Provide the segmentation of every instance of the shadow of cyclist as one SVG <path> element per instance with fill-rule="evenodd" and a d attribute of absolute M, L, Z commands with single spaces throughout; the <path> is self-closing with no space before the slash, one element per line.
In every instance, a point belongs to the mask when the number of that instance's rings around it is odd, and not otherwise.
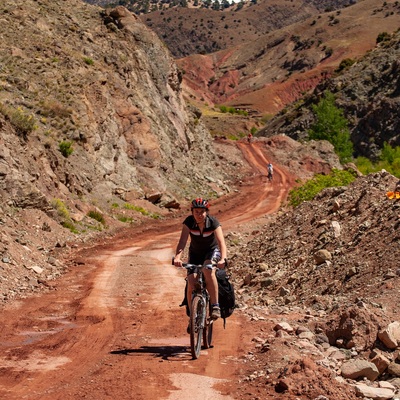
<path fill-rule="evenodd" d="M 182 356 L 187 354 L 187 359 L 191 359 L 190 350 L 185 346 L 142 346 L 137 349 L 127 349 L 113 350 L 109 354 L 118 355 L 144 354 L 142 353 L 154 354 L 155 357 L 159 357 L 165 360 L 170 360 L 175 358 L 176 361 L 181 361 L 186 360 L 186 356 L 184 359 Z"/>

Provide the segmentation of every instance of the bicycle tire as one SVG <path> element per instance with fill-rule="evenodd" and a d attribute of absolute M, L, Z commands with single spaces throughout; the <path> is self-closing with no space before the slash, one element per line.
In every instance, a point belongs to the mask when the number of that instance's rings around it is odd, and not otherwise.
<path fill-rule="evenodd" d="M 205 322 L 205 326 L 203 332 L 203 347 L 206 349 L 210 348 L 212 345 L 213 324 L 213 320 L 210 319 L 210 314 L 211 308 L 210 304 L 208 308 L 207 306 L 207 310 Z"/>
<path fill-rule="evenodd" d="M 204 327 L 205 317 L 205 305 L 204 300 L 202 296 L 195 296 L 192 301 L 191 313 L 190 320 L 190 338 L 191 352 L 193 359 L 197 359 L 200 355 L 201 345 Z"/>

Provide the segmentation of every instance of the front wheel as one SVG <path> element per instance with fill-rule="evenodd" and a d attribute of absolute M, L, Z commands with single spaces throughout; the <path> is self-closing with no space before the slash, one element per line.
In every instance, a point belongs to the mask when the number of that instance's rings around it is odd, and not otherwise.
<path fill-rule="evenodd" d="M 205 326 L 203 332 L 203 345 L 205 349 L 212 347 L 213 324 L 214 321 L 210 318 L 210 316 L 211 306 L 210 305 L 207 309 L 206 317 L 205 322 Z"/>
<path fill-rule="evenodd" d="M 205 304 L 204 300 L 202 296 L 197 296 L 193 298 L 192 303 L 190 321 L 190 338 L 191 352 L 193 359 L 197 359 L 200 355 L 201 345 L 204 327 L 205 321 Z"/>

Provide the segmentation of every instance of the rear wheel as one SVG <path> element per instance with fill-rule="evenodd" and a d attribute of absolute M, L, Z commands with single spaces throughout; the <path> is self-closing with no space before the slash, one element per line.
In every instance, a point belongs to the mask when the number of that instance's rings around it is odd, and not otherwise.
<path fill-rule="evenodd" d="M 197 296 L 193 298 L 191 311 L 190 322 L 190 336 L 191 352 L 193 359 L 197 359 L 200 354 L 202 337 L 204 328 L 205 312 L 205 305 L 204 300 L 201 296 Z"/>
<path fill-rule="evenodd" d="M 207 310 L 205 322 L 205 326 L 203 332 L 203 347 L 206 349 L 210 348 L 212 345 L 213 324 L 213 320 L 210 319 L 210 314 L 211 308 L 210 304 L 208 308 L 207 306 Z"/>

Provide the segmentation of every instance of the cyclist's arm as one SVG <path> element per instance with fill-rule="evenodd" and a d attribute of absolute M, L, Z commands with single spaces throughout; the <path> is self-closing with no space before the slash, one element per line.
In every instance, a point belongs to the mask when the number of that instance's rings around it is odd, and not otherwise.
<path fill-rule="evenodd" d="M 222 228 L 220 225 L 215 231 L 215 235 L 218 242 L 219 247 L 221 254 L 221 259 L 218 263 L 218 267 L 220 268 L 224 268 L 225 264 L 225 260 L 227 257 L 227 249 L 223 233 Z"/>
<path fill-rule="evenodd" d="M 183 265 L 182 264 L 181 257 L 186 246 L 190 231 L 188 227 L 185 225 L 183 225 L 180 238 L 177 246 L 174 258 L 174 265 L 179 267 Z"/>

